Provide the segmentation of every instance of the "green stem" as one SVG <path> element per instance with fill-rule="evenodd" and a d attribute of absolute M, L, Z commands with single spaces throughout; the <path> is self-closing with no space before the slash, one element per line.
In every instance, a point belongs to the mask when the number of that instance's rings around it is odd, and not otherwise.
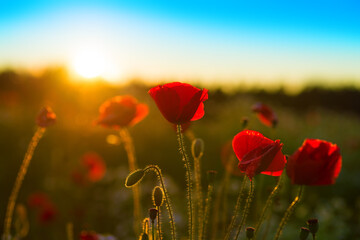
<path fill-rule="evenodd" d="M 186 171 L 187 194 L 188 200 L 188 206 L 189 226 L 188 224 L 189 230 L 189 239 L 192 240 L 193 238 L 193 217 L 192 196 L 192 177 L 190 163 L 187 155 L 185 149 L 184 141 L 180 123 L 177 126 L 178 141 L 180 149 L 180 151 L 182 155 Z"/>
<path fill-rule="evenodd" d="M 256 235 L 261 226 L 262 223 L 265 217 L 265 214 L 268 209 L 271 205 L 273 201 L 274 198 L 279 190 L 281 183 L 283 174 L 281 174 L 278 180 L 278 182 L 269 196 L 266 202 L 259 219 L 257 224 L 255 228 L 254 237 L 254 239 L 256 239 Z"/>
<path fill-rule="evenodd" d="M 196 195 L 197 209 L 197 213 L 198 231 L 199 239 L 203 238 L 202 237 L 203 221 L 204 217 L 203 200 L 203 196 L 201 184 L 201 178 L 200 157 L 194 157 L 194 162 L 195 182 Z"/>
<path fill-rule="evenodd" d="M 208 185 L 208 189 L 206 201 L 204 215 L 202 227 L 201 239 L 199 236 L 199 239 L 205 240 L 206 238 L 206 236 L 208 221 L 210 213 L 210 209 L 212 204 L 212 198 L 214 186 L 213 182 Z"/>
<path fill-rule="evenodd" d="M 159 240 L 163 239 L 162 238 L 161 226 L 160 211 L 160 206 L 158 206 L 156 207 L 158 211 L 157 214 L 158 230 L 158 234 Z"/>
<path fill-rule="evenodd" d="M 303 187 L 302 184 L 299 188 L 299 191 L 297 195 L 293 201 L 289 206 L 284 215 L 278 227 L 274 240 L 280 239 L 279 238 L 285 225 L 288 221 L 295 208 L 295 207 L 300 200 L 303 192 Z"/>
<path fill-rule="evenodd" d="M 253 180 L 250 180 L 250 187 L 248 195 L 244 209 L 242 218 L 237 231 L 236 236 L 234 239 L 235 240 L 237 240 L 242 228 L 242 227 L 245 223 L 247 216 L 249 212 L 249 210 L 254 194 L 254 185 Z"/>
<path fill-rule="evenodd" d="M 152 240 L 155 240 L 155 223 L 152 219 L 151 224 L 152 222 Z"/>
<path fill-rule="evenodd" d="M 39 141 L 42 137 L 46 129 L 44 128 L 38 127 L 28 146 L 28 148 L 18 173 L 11 193 L 9 198 L 5 216 L 4 225 L 3 239 L 8 239 L 10 236 L 10 231 L 13 214 L 14 209 L 18 195 L 20 189 L 24 178 L 27 172 L 28 167 L 32 158 L 34 151 Z"/>
<path fill-rule="evenodd" d="M 230 238 L 230 233 L 231 235 L 232 230 L 234 227 L 236 220 L 238 216 L 239 210 L 241 205 L 243 193 L 244 188 L 247 181 L 247 177 L 245 174 L 241 185 L 239 192 L 237 200 L 234 211 L 229 227 L 228 227 L 226 235 L 224 239 L 227 240 Z"/>
<path fill-rule="evenodd" d="M 68 222 L 66 226 L 67 238 L 67 240 L 74 240 L 74 236 L 73 223 L 69 222 Z"/>
<path fill-rule="evenodd" d="M 124 147 L 127 154 L 129 167 L 130 172 L 135 171 L 137 168 L 137 164 L 135 154 L 135 150 L 132 138 L 127 128 L 121 128 L 119 132 L 121 138 L 123 143 L 124 143 Z M 142 212 L 140 203 L 141 195 L 140 187 L 141 186 L 137 185 L 132 188 L 134 199 L 133 197 L 134 204 L 134 208 L 133 212 L 134 218 L 135 225 L 134 223 L 134 228 L 136 235 L 138 235 L 140 231 L 141 223 L 141 212 Z"/>
<path fill-rule="evenodd" d="M 161 186 L 164 192 L 164 195 L 166 207 L 169 215 L 171 231 L 172 239 L 175 240 L 176 240 L 176 228 L 173 213 L 171 205 L 171 202 L 166 188 L 164 182 L 161 170 L 157 165 L 148 165 L 144 170 L 145 172 L 149 170 L 151 170 L 155 172 L 157 176 Z"/>

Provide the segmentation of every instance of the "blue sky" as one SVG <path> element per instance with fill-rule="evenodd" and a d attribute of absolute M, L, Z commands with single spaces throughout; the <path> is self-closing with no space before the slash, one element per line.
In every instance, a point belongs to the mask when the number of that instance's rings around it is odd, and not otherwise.
<path fill-rule="evenodd" d="M 356 1 L 189 1 L 68 1 L 49 1 L 0 1 L 0 66 L 20 68 L 37 68 L 51 64 L 68 64 L 76 51 L 84 45 L 90 44 L 99 46 L 121 70 L 123 78 L 137 76 L 156 79 L 162 78 L 195 79 L 213 82 L 224 80 L 231 82 L 241 81 L 266 84 L 276 81 L 303 81 L 310 78 L 325 78 L 335 81 L 342 79 L 354 79 L 360 82 L 360 2 Z"/>

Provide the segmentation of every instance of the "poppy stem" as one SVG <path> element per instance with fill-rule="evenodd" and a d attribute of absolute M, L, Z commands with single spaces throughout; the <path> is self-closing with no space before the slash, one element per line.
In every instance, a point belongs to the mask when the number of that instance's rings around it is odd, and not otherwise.
<path fill-rule="evenodd" d="M 164 192 L 164 197 L 166 205 L 167 210 L 169 215 L 171 230 L 172 240 L 176 240 L 176 228 L 174 219 L 173 212 L 171 205 L 171 201 L 164 183 L 163 177 L 161 171 L 161 169 L 156 165 L 148 165 L 144 170 L 145 172 L 149 170 L 151 170 L 155 172 L 157 176 L 161 186 Z"/>
<path fill-rule="evenodd" d="M 74 240 L 74 235 L 73 224 L 72 222 L 68 222 L 66 226 L 67 240 Z"/>
<path fill-rule="evenodd" d="M 161 224 L 160 213 L 160 206 L 158 206 L 156 207 L 158 211 L 157 214 L 158 231 L 158 235 L 159 239 L 160 240 L 162 239 Z"/>
<path fill-rule="evenodd" d="M 24 178 L 27 172 L 28 167 L 32 158 L 34 151 L 39 141 L 42 137 L 46 129 L 47 128 L 38 127 L 30 142 L 28 146 L 28 148 L 15 181 L 12 191 L 9 198 L 5 216 L 4 225 L 3 239 L 9 239 L 11 238 L 10 233 L 10 231 L 12 219 L 14 209 L 18 195 L 20 189 Z"/>
<path fill-rule="evenodd" d="M 256 239 L 256 235 L 261 226 L 262 223 L 265 217 L 265 214 L 268 209 L 271 205 L 273 201 L 274 198 L 278 192 L 282 182 L 282 178 L 283 174 L 282 173 L 279 177 L 277 184 L 272 191 L 267 200 L 261 214 L 257 224 L 255 228 L 254 237 L 254 239 Z"/>
<path fill-rule="evenodd" d="M 135 154 L 135 150 L 132 138 L 127 128 L 122 128 L 119 132 L 121 139 L 124 144 L 124 147 L 127 154 L 129 167 L 130 172 L 135 171 L 137 168 L 137 164 Z M 133 213 L 134 217 L 134 229 L 137 236 L 140 232 L 141 224 L 141 203 L 140 205 L 141 193 L 140 187 L 141 186 L 137 185 L 132 188 L 134 198 L 133 199 L 134 205 L 134 209 Z"/>
<path fill-rule="evenodd" d="M 197 204 L 197 213 L 198 231 L 199 239 L 201 239 L 203 226 L 204 215 L 203 196 L 201 184 L 201 174 L 200 161 L 201 157 L 195 157 L 194 155 L 194 166 L 195 180 L 195 188 Z"/>
<path fill-rule="evenodd" d="M 224 239 L 227 240 L 230 238 L 230 233 L 231 235 L 232 230 L 234 227 L 236 220 L 238 216 L 239 211 L 243 197 L 243 192 L 245 185 L 247 181 L 247 177 L 245 174 L 241 185 L 239 192 L 237 200 L 234 211 L 230 224 L 227 230 L 226 235 Z"/>
<path fill-rule="evenodd" d="M 246 219 L 249 212 L 249 209 L 254 196 L 254 184 L 253 180 L 250 180 L 250 187 L 247 199 L 246 198 L 246 203 L 243 211 L 243 215 L 237 231 L 236 236 L 234 239 L 235 240 L 237 240 L 239 235 L 241 231 L 242 226 L 245 224 Z"/>
<path fill-rule="evenodd" d="M 202 232 L 200 236 L 199 235 L 199 239 L 204 240 L 206 239 L 206 236 L 208 221 L 210 213 L 210 209 L 212 204 L 213 193 L 214 187 L 214 182 L 210 182 L 208 186 L 207 196 L 206 201 L 204 213 L 203 220 L 202 228 Z"/>
<path fill-rule="evenodd" d="M 282 231 L 285 225 L 288 221 L 295 208 L 295 207 L 297 204 L 301 199 L 303 192 L 303 186 L 302 184 L 299 188 L 299 191 L 297 195 L 293 201 L 289 206 L 284 215 L 278 227 L 274 240 L 280 239 L 279 238 L 282 233 Z"/>
<path fill-rule="evenodd" d="M 189 239 L 192 240 L 193 238 L 193 217 L 192 196 L 192 176 L 191 171 L 190 162 L 185 150 L 184 140 L 183 138 L 182 129 L 180 124 L 178 124 L 177 127 L 178 141 L 180 149 L 180 151 L 182 155 L 185 166 L 186 172 L 186 181 L 187 189 L 188 207 L 189 225 L 188 223 L 189 231 Z"/>
<path fill-rule="evenodd" d="M 152 229 L 152 240 L 155 240 L 155 221 L 153 220 L 151 221 Z"/>

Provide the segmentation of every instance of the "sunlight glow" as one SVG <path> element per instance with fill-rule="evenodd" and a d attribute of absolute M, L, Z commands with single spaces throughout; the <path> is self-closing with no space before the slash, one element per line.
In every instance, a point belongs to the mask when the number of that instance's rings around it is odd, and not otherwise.
<path fill-rule="evenodd" d="M 80 76 L 86 80 L 92 80 L 99 77 L 107 81 L 116 83 L 119 79 L 120 73 L 119 69 L 112 58 L 108 56 L 101 50 L 95 47 L 85 47 L 80 50 L 76 52 L 72 59 L 71 63 L 71 67 L 75 72 L 76 74 Z"/>

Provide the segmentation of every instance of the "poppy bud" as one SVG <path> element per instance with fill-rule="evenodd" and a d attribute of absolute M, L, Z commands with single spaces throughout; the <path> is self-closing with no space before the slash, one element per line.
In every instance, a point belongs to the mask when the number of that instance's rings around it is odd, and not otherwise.
<path fill-rule="evenodd" d="M 248 239 L 252 239 L 254 236 L 254 234 L 255 228 L 251 227 L 247 227 L 246 230 L 246 235 Z"/>
<path fill-rule="evenodd" d="M 130 173 L 127 177 L 125 181 L 125 185 L 127 188 L 131 188 L 132 187 L 141 181 L 145 174 L 145 171 L 142 169 L 138 169 Z"/>
<path fill-rule="evenodd" d="M 249 121 L 248 117 L 243 117 L 242 120 L 242 129 L 245 129 L 247 126 Z"/>
<path fill-rule="evenodd" d="M 308 227 L 310 231 L 313 235 L 317 233 L 315 232 L 317 232 L 319 227 L 318 223 L 318 219 L 310 219 L 307 221 Z"/>
<path fill-rule="evenodd" d="M 156 219 L 158 211 L 156 208 L 150 208 L 149 210 L 149 214 L 151 221 L 154 221 Z"/>
<path fill-rule="evenodd" d="M 193 140 L 191 149 L 193 157 L 196 158 L 201 158 L 203 154 L 204 150 L 204 141 L 202 139 L 198 138 L 194 139 L 196 140 Z"/>
<path fill-rule="evenodd" d="M 209 184 L 213 184 L 215 182 L 215 178 L 217 173 L 217 171 L 211 170 L 207 172 L 207 175 Z"/>
<path fill-rule="evenodd" d="M 153 191 L 152 196 L 154 205 L 158 207 L 160 207 L 162 205 L 163 201 L 164 193 L 161 187 L 157 186 L 156 186 Z"/>
<path fill-rule="evenodd" d="M 302 227 L 300 233 L 300 238 L 299 236 L 300 240 L 305 240 L 307 239 L 310 232 L 310 230 L 306 228 Z"/>
<path fill-rule="evenodd" d="M 54 124 L 55 124 L 56 120 L 56 116 L 55 114 L 50 107 L 43 107 L 38 114 L 36 120 L 36 124 L 40 127 L 45 128 Z"/>
<path fill-rule="evenodd" d="M 148 234 L 144 233 L 143 232 L 140 236 L 139 240 L 149 240 L 149 238 Z"/>

